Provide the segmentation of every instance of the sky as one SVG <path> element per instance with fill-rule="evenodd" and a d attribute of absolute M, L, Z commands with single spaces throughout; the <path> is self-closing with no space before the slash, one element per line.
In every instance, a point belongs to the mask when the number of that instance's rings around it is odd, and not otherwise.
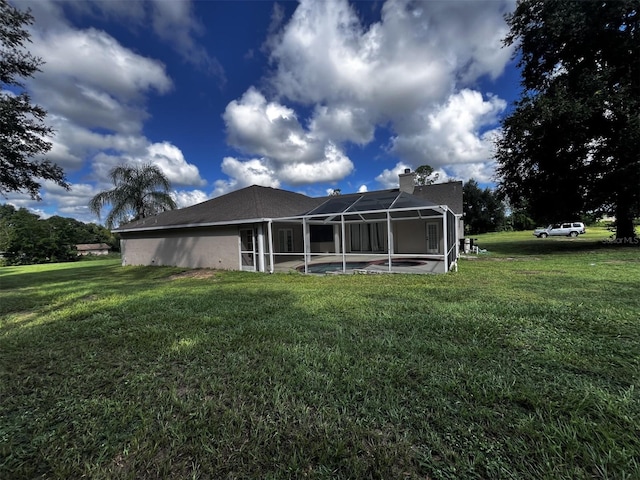
<path fill-rule="evenodd" d="M 398 187 L 398 174 L 428 163 L 439 173 L 438 181 L 475 179 L 482 186 L 494 182 L 493 140 L 499 133 L 499 123 L 519 94 L 519 75 L 511 49 L 502 44 L 508 29 L 503 16 L 514 8 L 514 0 L 349 1 L 345 0 L 258 1 L 118 0 L 96 1 L 10 0 L 18 9 L 30 8 L 35 19 L 28 50 L 45 62 L 40 72 L 25 82 L 33 101 L 48 110 L 47 123 L 56 130 L 48 158 L 64 168 L 71 190 L 44 181 L 39 203 L 22 194 L 10 194 L 0 201 L 27 208 L 44 217 L 58 215 L 99 224 L 102 220 L 89 212 L 87 204 L 96 193 L 113 188 L 107 175 L 114 166 L 152 163 L 160 167 L 171 182 L 178 207 L 188 206 L 253 184 L 281 188 L 319 197 L 336 189 L 348 193 Z"/>

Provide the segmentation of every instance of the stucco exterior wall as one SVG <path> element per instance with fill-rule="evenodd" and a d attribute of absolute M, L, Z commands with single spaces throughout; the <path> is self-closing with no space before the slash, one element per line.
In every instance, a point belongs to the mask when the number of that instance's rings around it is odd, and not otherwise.
<path fill-rule="evenodd" d="M 192 268 L 211 268 L 235 270 L 239 270 L 239 240 L 237 227 L 214 227 L 210 228 L 179 230 L 174 231 L 168 230 L 153 232 L 125 233 L 121 234 L 121 253 L 123 265 L 155 265 L 176 266 Z"/>
<path fill-rule="evenodd" d="M 403 221 L 397 221 L 393 222 L 394 236 L 394 252 L 401 254 L 412 254 L 410 253 L 422 254 L 427 253 L 426 222 L 433 222 L 438 223 L 440 240 L 438 246 L 438 254 L 443 253 L 443 247 L 442 220 L 405 220 Z"/>

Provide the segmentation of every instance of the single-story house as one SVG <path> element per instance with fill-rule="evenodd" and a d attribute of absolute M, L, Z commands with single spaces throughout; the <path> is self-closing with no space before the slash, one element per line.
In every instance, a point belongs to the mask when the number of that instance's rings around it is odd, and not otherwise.
<path fill-rule="evenodd" d="M 79 256 L 94 255 L 106 255 L 110 253 L 111 248 L 108 244 L 104 243 L 94 243 L 90 244 L 77 244 L 75 247 Z"/>
<path fill-rule="evenodd" d="M 122 265 L 160 265 L 268 272 L 297 270 L 306 273 L 336 271 L 442 273 L 456 268 L 462 231 L 462 182 L 414 187 L 414 174 L 406 170 L 400 177 L 400 188 L 315 198 L 289 191 L 254 185 L 186 208 L 170 211 L 120 226 L 115 231 L 121 235 Z"/>

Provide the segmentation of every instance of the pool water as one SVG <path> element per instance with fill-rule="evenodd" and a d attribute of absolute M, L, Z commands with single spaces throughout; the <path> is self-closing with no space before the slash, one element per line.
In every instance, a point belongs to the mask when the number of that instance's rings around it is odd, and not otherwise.
<path fill-rule="evenodd" d="M 342 271 L 343 267 L 343 262 L 328 262 L 326 263 L 311 264 L 307 266 L 307 273 L 324 273 Z M 365 261 L 361 262 L 346 262 L 346 270 L 361 269 L 374 265 L 384 266 L 388 266 L 388 261 Z M 392 267 L 411 267 L 425 265 L 425 261 L 406 259 L 408 260 L 392 260 Z M 298 271 L 304 272 L 304 266 L 298 267 Z"/>
<path fill-rule="evenodd" d="M 343 266 L 343 262 L 331 262 L 327 263 L 313 264 L 307 266 L 307 273 L 324 273 L 338 271 L 342 271 Z M 363 268 L 367 267 L 371 262 L 346 262 L 346 269 L 349 270 Z M 299 271 L 304 272 L 304 265 L 298 268 Z"/>

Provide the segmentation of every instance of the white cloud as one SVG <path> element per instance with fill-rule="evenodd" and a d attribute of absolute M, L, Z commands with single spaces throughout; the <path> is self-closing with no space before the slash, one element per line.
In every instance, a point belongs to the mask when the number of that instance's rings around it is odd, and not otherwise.
<path fill-rule="evenodd" d="M 87 222 L 97 222 L 98 218 L 94 214 L 89 211 L 88 204 L 91 198 L 99 192 L 95 185 L 80 183 L 71 184 L 70 192 L 57 185 L 50 182 L 46 182 L 44 188 L 43 201 L 49 205 L 56 205 L 58 214 L 62 216 L 71 217 Z"/>
<path fill-rule="evenodd" d="M 388 189 L 397 188 L 399 184 L 399 175 L 404 173 L 405 169 L 410 168 L 407 164 L 400 162 L 395 165 L 394 169 L 385 169 L 374 179 L 379 183 L 383 189 Z"/>
<path fill-rule="evenodd" d="M 310 124 L 310 132 L 318 138 L 328 139 L 334 142 L 340 142 L 349 141 L 357 144 L 364 145 L 368 143 L 374 138 L 375 126 L 368 118 L 368 113 L 365 109 L 354 107 L 337 105 L 332 107 L 322 106 L 316 106 Z"/>
<path fill-rule="evenodd" d="M 364 28 L 353 9 L 345 0 L 319 2 L 303 0 L 288 23 L 272 41 L 271 59 L 278 66 L 271 82 L 279 94 L 292 100 L 310 104 L 344 104 L 365 108 L 375 122 L 390 118 L 398 121 L 419 106 L 441 102 L 452 90 L 453 84 L 462 78 L 471 83 L 484 74 L 495 76 L 502 72 L 511 55 L 510 48 L 502 48 L 501 39 L 508 31 L 503 16 L 511 3 L 506 1 L 436 2 L 387 1 L 382 7 L 381 21 Z"/>
<path fill-rule="evenodd" d="M 66 191 L 51 182 L 43 182 L 41 208 L 47 211 L 56 208 L 58 213 L 86 221 L 96 221 L 96 217 L 88 212 L 87 203 L 98 191 L 111 188 L 107 173 L 114 165 L 152 163 L 160 167 L 174 186 L 203 187 L 206 183 L 195 165 L 188 163 L 180 149 L 168 141 L 152 142 L 142 134 L 143 123 L 148 117 L 146 109 L 149 94 L 165 94 L 174 88 L 162 62 L 139 54 L 127 48 L 106 32 L 93 28 L 81 30 L 72 26 L 65 17 L 65 9 L 74 9 L 81 14 L 104 15 L 110 18 L 126 18 L 127 22 L 143 26 L 153 6 L 136 2 L 50 2 L 45 0 L 31 4 L 36 21 L 31 32 L 33 43 L 28 47 L 32 53 L 45 59 L 42 71 L 27 82 L 34 100 L 48 111 L 47 122 L 55 131 L 50 152 L 47 157 L 64 168 L 67 174 L 83 171 L 82 177 L 71 182 L 71 191 Z M 172 15 L 169 6 L 158 6 L 155 11 L 159 22 L 163 18 L 162 28 L 169 30 L 173 24 L 189 30 L 190 7 L 184 11 L 179 9 Z M 186 203 L 188 195 L 180 194 L 178 198 Z M 193 199 L 200 198 L 197 193 L 191 193 Z"/>
<path fill-rule="evenodd" d="M 276 177 L 275 172 L 268 167 L 263 159 L 253 159 L 246 161 L 241 161 L 232 157 L 225 157 L 222 163 L 221 168 L 224 173 L 231 178 L 228 180 L 218 180 L 214 183 L 215 187 L 213 194 L 214 197 L 219 196 L 238 189 L 255 184 L 258 185 L 276 188 L 280 188 L 280 182 Z"/>
<path fill-rule="evenodd" d="M 176 203 L 178 208 L 182 208 L 201 203 L 209 199 L 209 197 L 206 193 L 201 190 L 196 189 L 194 190 L 180 190 L 172 192 L 171 196 Z"/>
<path fill-rule="evenodd" d="M 405 163 L 399 162 L 391 169 L 384 169 L 375 179 L 380 185 L 382 189 L 393 189 L 399 187 L 399 175 L 405 172 L 406 169 L 411 169 L 411 167 Z M 434 168 L 433 176 L 437 178 L 436 183 L 444 183 L 456 177 L 451 177 L 443 168 Z"/>
<path fill-rule="evenodd" d="M 364 193 L 368 191 L 368 189 L 367 185 L 362 184 L 358 189 L 358 193 Z"/>
<path fill-rule="evenodd" d="M 498 116 L 506 107 L 506 102 L 494 96 L 485 101 L 479 92 L 466 89 L 449 97 L 446 103 L 436 108 L 417 112 L 414 117 L 413 126 L 392 139 L 392 151 L 411 162 L 416 167 L 426 163 L 434 167 L 464 163 L 488 161 L 493 157 L 492 141 L 496 131 L 492 130 L 481 133 L 483 125 L 494 124 L 498 121 Z"/>
<path fill-rule="evenodd" d="M 97 180 L 104 184 L 108 183 L 108 173 L 114 167 L 122 164 L 131 165 L 154 164 L 160 168 L 174 186 L 204 186 L 207 182 L 200 176 L 198 168 L 194 165 L 187 163 L 180 149 L 168 142 L 149 143 L 142 149 L 137 149 L 133 151 L 124 151 L 117 155 L 108 154 L 103 152 L 98 153 L 94 159 L 94 170 Z"/>
<path fill-rule="evenodd" d="M 317 158 L 319 145 L 311 138 L 307 134 L 299 123 L 293 110 L 275 102 L 267 102 L 265 97 L 254 88 L 250 88 L 239 100 L 234 100 L 227 105 L 223 117 L 227 126 L 228 142 L 242 151 L 251 154 L 274 159 L 283 163 L 294 161 L 303 161 Z"/>
<path fill-rule="evenodd" d="M 172 87 L 172 81 L 166 74 L 164 65 L 157 61 L 137 54 L 119 44 L 115 39 L 106 33 L 95 29 L 77 30 L 60 22 L 51 28 L 34 31 L 32 37 L 32 53 L 46 59 L 41 72 L 28 82 L 35 101 L 44 106 L 52 117 L 60 117 L 85 128 L 99 128 L 124 133 L 135 133 L 141 131 L 143 122 L 148 116 L 144 106 L 146 94 L 150 92 L 167 93 Z"/>
<path fill-rule="evenodd" d="M 377 126 L 393 131 L 388 150 L 412 168 L 427 163 L 439 170 L 442 180 L 451 164 L 487 162 L 493 157 L 490 146 L 499 115 L 505 108 L 505 102 L 494 96 L 485 97 L 471 88 L 483 75 L 494 79 L 502 73 L 511 56 L 511 48 L 502 48 L 501 40 L 508 31 L 503 15 L 513 7 L 513 0 L 439 2 L 387 1 L 382 7 L 380 21 L 367 26 L 361 22 L 354 8 L 345 0 L 322 1 L 302 0 L 287 23 L 274 11 L 275 21 L 265 44 L 274 70 L 266 82 L 273 101 L 253 86 L 239 99 L 229 103 L 224 115 L 230 144 L 242 152 L 256 157 L 282 182 L 296 184 L 342 180 L 354 170 L 345 153 L 347 143 L 366 145 L 374 140 Z M 397 184 L 397 174 L 386 169 L 377 179 L 383 185 Z M 302 118 L 296 109 L 299 104 L 311 107 L 309 118 Z M 326 155 L 328 147 L 336 150 L 333 159 Z"/>
<path fill-rule="evenodd" d="M 206 181 L 201 178 L 197 166 L 187 163 L 180 149 L 168 142 L 150 144 L 147 150 L 149 154 L 141 160 L 145 162 L 154 164 L 158 166 L 164 171 L 171 182 L 176 185 L 187 185 L 202 186 L 206 185 Z"/>
<path fill-rule="evenodd" d="M 276 102 L 267 102 L 265 96 L 254 88 L 250 88 L 240 99 L 229 102 L 223 116 L 227 127 L 228 141 L 241 151 L 259 157 L 248 162 L 238 162 L 251 166 L 244 168 L 233 168 L 233 173 L 229 173 L 230 165 L 228 158 L 222 165 L 223 171 L 239 181 L 238 185 L 245 185 L 246 181 L 236 174 L 248 175 L 247 169 L 254 173 L 260 163 L 261 181 L 265 181 L 264 175 L 268 175 L 271 184 L 275 179 L 295 185 L 341 180 L 353 170 L 352 162 L 337 145 L 303 128 L 292 109 Z"/>
<path fill-rule="evenodd" d="M 322 182 L 334 182 L 343 179 L 353 170 L 354 166 L 350 159 L 344 155 L 342 151 L 334 145 L 330 143 L 325 148 L 323 158 L 315 162 L 298 162 L 284 165 L 278 172 L 279 178 L 288 183 L 294 185 L 301 185 Z"/>
<path fill-rule="evenodd" d="M 463 181 L 467 181 L 472 178 L 480 183 L 490 183 L 494 181 L 496 162 L 474 162 L 476 163 L 471 163 L 452 165 L 451 169 L 456 178 L 462 179 Z"/>
<path fill-rule="evenodd" d="M 92 92 L 99 92 L 108 94 L 115 99 L 126 102 L 140 99 L 143 93 L 153 89 L 160 93 L 166 93 L 172 86 L 172 82 L 166 74 L 164 65 L 157 61 L 137 54 L 119 44 L 114 38 L 105 32 L 91 28 L 86 30 L 68 29 L 42 32 L 34 34 L 32 51 L 36 55 L 47 59 L 40 76 L 64 78 L 71 83 L 79 83 Z"/>
<path fill-rule="evenodd" d="M 150 24 L 157 37 L 167 44 L 186 62 L 206 73 L 219 78 L 221 82 L 225 81 L 224 69 L 215 57 L 211 56 L 197 38 L 203 34 L 204 28 L 194 13 L 192 0 L 153 0 L 121 1 L 85 0 L 64 4 L 79 14 L 87 16 L 102 17 L 119 22 L 123 25 L 131 27 L 136 31 Z"/>

